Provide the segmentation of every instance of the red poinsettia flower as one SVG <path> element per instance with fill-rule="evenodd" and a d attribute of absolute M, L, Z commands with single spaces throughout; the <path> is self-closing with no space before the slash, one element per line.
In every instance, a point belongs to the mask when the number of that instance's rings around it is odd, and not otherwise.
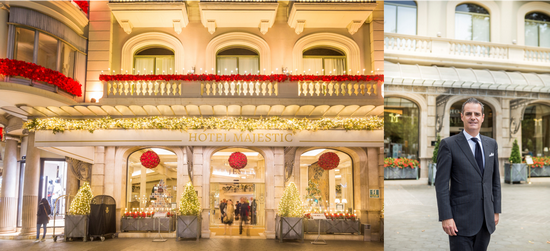
<path fill-rule="evenodd" d="M 331 170 L 335 168 L 339 165 L 340 160 L 337 154 L 332 152 L 326 152 L 319 157 L 318 164 L 320 167 L 326 170 Z"/>
<path fill-rule="evenodd" d="M 235 169 L 240 169 L 244 168 L 247 164 L 247 156 L 240 152 L 235 152 L 231 154 L 228 160 L 230 166 Z"/>

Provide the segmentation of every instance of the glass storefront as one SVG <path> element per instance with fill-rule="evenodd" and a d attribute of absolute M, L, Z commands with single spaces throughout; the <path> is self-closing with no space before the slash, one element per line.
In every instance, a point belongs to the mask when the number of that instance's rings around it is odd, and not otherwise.
<path fill-rule="evenodd" d="M 177 157 L 175 153 L 171 151 L 159 148 L 144 148 L 133 153 L 128 157 L 127 190 L 127 197 L 126 209 L 129 211 L 172 211 L 177 208 L 177 204 L 176 200 L 177 196 Z M 160 163 L 154 168 L 146 168 L 141 163 L 140 158 L 146 151 L 153 151 L 160 157 Z"/>
<path fill-rule="evenodd" d="M 353 212 L 354 208 L 353 177 L 353 166 L 351 157 L 344 152 L 328 149 L 316 149 L 303 153 L 300 157 L 300 175 L 301 179 L 300 184 L 300 190 L 304 200 L 305 206 L 308 211 L 328 211 Z M 328 152 L 335 153 L 339 158 L 339 164 L 336 168 L 327 171 L 318 165 L 318 161 L 320 156 Z"/>
<path fill-rule="evenodd" d="M 418 159 L 419 147 L 419 106 L 407 99 L 395 97 L 388 97 L 384 99 L 384 131 L 385 157 L 399 158 Z"/>
<path fill-rule="evenodd" d="M 530 155 L 536 157 L 545 157 L 550 155 L 549 151 L 550 143 L 550 107 L 542 104 L 534 104 L 526 107 L 522 122 L 522 132 L 521 136 L 522 140 L 522 151 L 523 155 Z"/>
<path fill-rule="evenodd" d="M 248 204 L 249 214 L 248 226 L 252 229 L 249 230 L 251 235 L 257 235 L 265 230 L 265 207 L 266 203 L 265 194 L 265 161 L 263 156 L 258 152 L 243 148 L 229 148 L 214 153 L 211 158 L 210 189 L 210 230 L 219 234 L 224 234 L 224 226 L 221 221 L 220 203 L 224 200 L 228 201 L 231 200 L 234 206 L 236 211 L 240 201 L 244 200 Z M 230 167 L 228 159 L 233 152 L 242 152 L 247 158 L 247 165 L 241 169 L 235 169 Z M 232 225 L 238 225 L 241 221 L 235 221 Z"/>
<path fill-rule="evenodd" d="M 463 123 L 461 119 L 461 115 L 462 106 L 466 99 L 455 102 L 450 109 L 450 136 L 460 133 L 464 129 Z M 484 106 L 484 121 L 481 126 L 480 134 L 489 137 L 494 138 L 493 131 L 493 115 L 492 108 L 486 104 L 482 102 Z"/>

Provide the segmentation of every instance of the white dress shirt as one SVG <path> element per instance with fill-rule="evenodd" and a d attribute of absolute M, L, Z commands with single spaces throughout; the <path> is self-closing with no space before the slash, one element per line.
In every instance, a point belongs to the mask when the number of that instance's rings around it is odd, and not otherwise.
<path fill-rule="evenodd" d="M 482 143 L 481 138 L 479 132 L 475 137 L 470 135 L 464 130 L 463 131 L 469 145 L 474 156 L 475 158 L 475 149 L 476 145 L 477 145 L 475 141 L 471 140 L 473 138 L 477 138 L 479 143 L 480 148 L 481 146 L 481 150 L 483 163 L 484 167 L 485 165 L 485 158 Z"/>

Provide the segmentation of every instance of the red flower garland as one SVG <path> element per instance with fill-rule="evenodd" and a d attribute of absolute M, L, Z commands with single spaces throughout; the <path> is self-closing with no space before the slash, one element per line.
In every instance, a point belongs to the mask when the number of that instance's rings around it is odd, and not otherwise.
<path fill-rule="evenodd" d="M 89 6 L 89 5 L 88 1 L 74 1 L 82 10 L 84 13 L 88 14 Z"/>
<path fill-rule="evenodd" d="M 144 167 L 149 168 L 151 169 L 156 167 L 160 163 L 160 159 L 158 155 L 153 151 L 149 150 L 142 154 L 140 158 L 141 163 Z"/>
<path fill-rule="evenodd" d="M 339 164 L 340 159 L 339 158 L 337 154 L 332 152 L 326 152 L 319 157 L 318 164 L 320 167 L 326 170 L 331 170 L 337 167 Z"/>
<path fill-rule="evenodd" d="M 228 161 L 230 166 L 235 169 L 240 169 L 244 168 L 247 164 L 247 156 L 240 152 L 235 152 L 231 154 Z"/>
<path fill-rule="evenodd" d="M 52 70 L 36 64 L 18 60 L 10 59 L 0 59 L 0 75 L 13 76 L 19 76 L 33 80 L 38 81 L 42 81 L 56 86 L 65 91 L 78 97 L 82 96 L 82 85 L 75 80 L 71 78 L 67 77 L 63 74 L 57 71 Z"/>
<path fill-rule="evenodd" d="M 168 81 L 212 81 L 216 82 L 235 81 L 258 81 L 281 82 L 289 81 L 293 82 L 300 81 L 321 81 L 328 82 L 335 81 L 340 82 L 347 81 L 356 82 L 379 81 L 384 81 L 384 75 L 287 75 L 283 74 L 261 75 L 254 75 L 250 74 L 246 75 L 225 75 L 203 74 L 169 75 L 140 75 L 118 74 L 116 75 L 100 75 L 100 81 L 153 81 L 157 80 Z"/>

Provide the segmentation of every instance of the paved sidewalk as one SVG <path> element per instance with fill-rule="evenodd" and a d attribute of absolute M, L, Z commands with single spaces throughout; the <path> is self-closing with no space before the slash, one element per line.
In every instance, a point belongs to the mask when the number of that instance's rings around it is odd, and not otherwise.
<path fill-rule="evenodd" d="M 175 241 L 175 239 L 169 239 L 165 242 L 152 242 L 152 239 L 108 239 L 103 242 L 98 241 L 88 242 L 77 241 L 73 242 L 69 242 L 59 241 L 54 243 L 52 239 L 48 239 L 44 242 L 38 243 L 28 240 L 0 240 L 0 250 L 54 250 L 58 251 L 69 250 L 86 250 L 109 251 L 123 250 L 134 251 L 172 250 L 215 251 L 245 251 L 250 250 L 273 251 L 277 250 L 292 251 L 332 251 L 336 250 L 365 251 L 384 251 L 384 243 L 376 242 L 342 241 L 331 241 L 327 240 L 327 245 L 312 245 L 309 240 L 303 243 L 290 241 L 281 243 L 274 240 L 225 239 L 219 238 L 202 239 L 198 242 L 192 240 L 188 241 Z"/>
<path fill-rule="evenodd" d="M 385 251 L 398 250 L 420 250 L 424 251 L 449 249 L 448 236 L 443 231 L 441 225 L 438 221 L 435 188 L 427 185 L 399 185 L 386 180 L 385 185 Z M 495 232 L 492 236 L 488 250 L 550 250 L 550 227 L 550 181 L 549 183 L 517 184 L 513 185 L 502 183 L 502 213 L 500 217 L 500 222 Z"/>

